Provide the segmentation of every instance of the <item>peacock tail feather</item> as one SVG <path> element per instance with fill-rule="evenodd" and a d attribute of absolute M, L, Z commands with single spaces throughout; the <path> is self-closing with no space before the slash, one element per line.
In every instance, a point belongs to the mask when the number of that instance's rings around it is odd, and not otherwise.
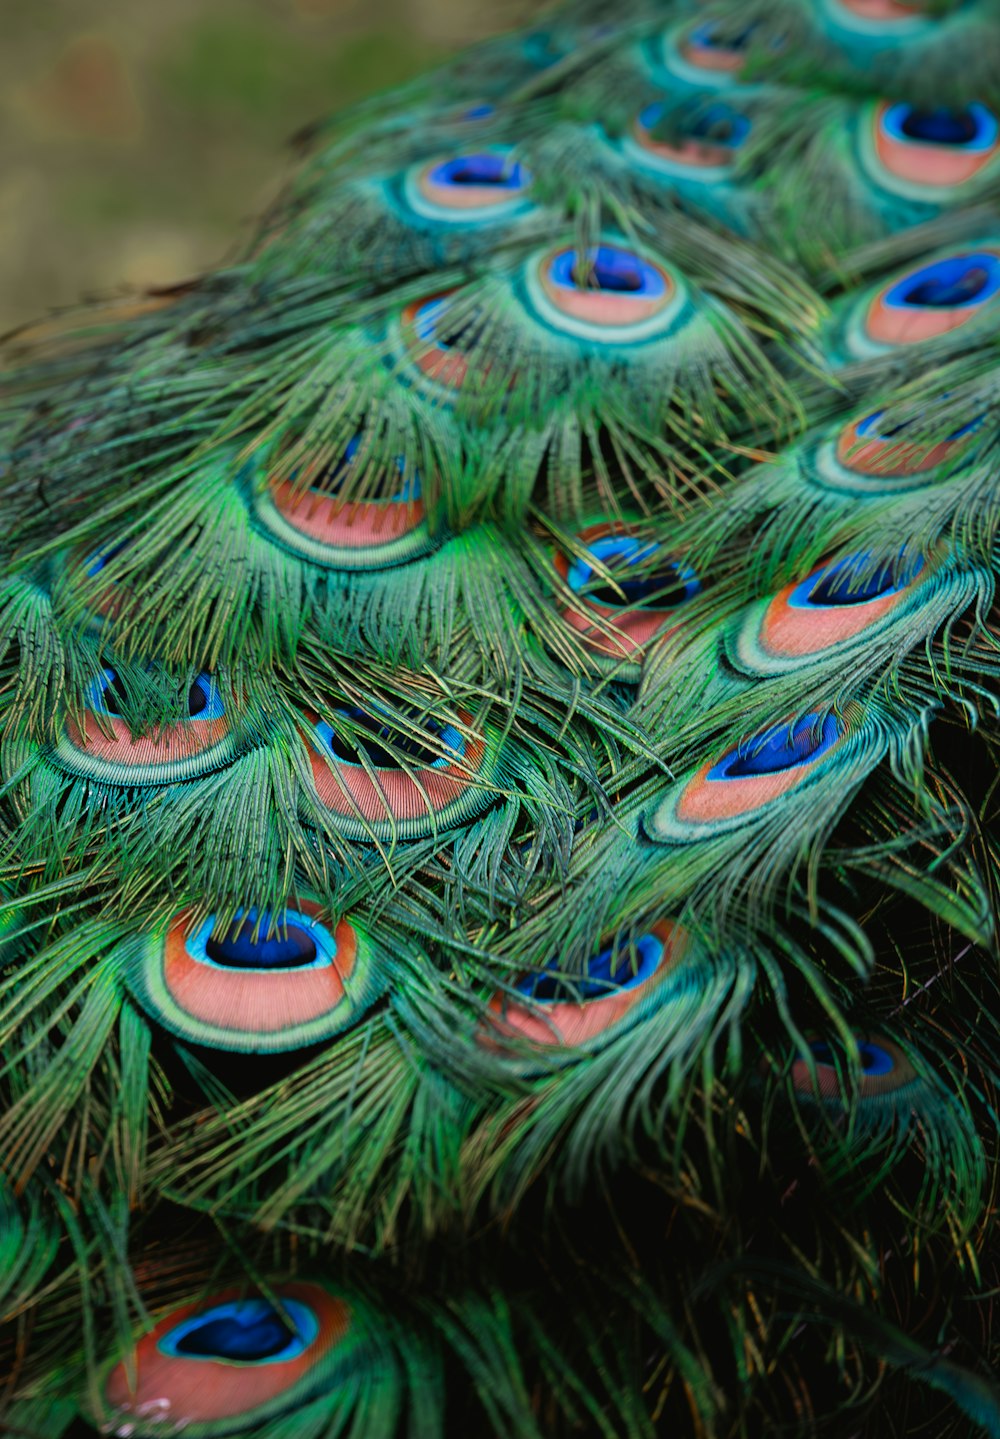
<path fill-rule="evenodd" d="M 996 781 L 1000 739 L 996 329 L 1000 306 L 1000 12 L 991 0 L 569 0 L 525 31 L 470 50 L 433 75 L 312 127 L 297 171 L 242 252 L 213 274 L 24 329 L 6 340 L 0 463 L 0 1424 L 14 1435 L 320 1439 L 461 1434 L 647 1436 L 1000 1436 L 996 1199 L 1000 1017 Z"/>

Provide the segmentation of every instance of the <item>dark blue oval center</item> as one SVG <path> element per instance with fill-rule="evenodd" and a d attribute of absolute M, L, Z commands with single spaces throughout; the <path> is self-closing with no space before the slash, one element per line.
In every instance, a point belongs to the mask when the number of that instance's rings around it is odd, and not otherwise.
<path fill-rule="evenodd" d="M 828 714 L 821 722 L 817 714 L 808 714 L 791 725 L 778 725 L 753 737 L 731 751 L 708 771 L 707 780 L 732 780 L 767 776 L 815 762 L 835 744 L 840 736 L 840 726 L 834 715 Z"/>
<path fill-rule="evenodd" d="M 876 1077 L 891 1073 L 895 1067 L 895 1061 L 891 1053 L 881 1046 L 871 1041 L 861 1041 L 858 1046 L 858 1051 L 861 1070 L 865 1076 Z M 817 1064 L 826 1067 L 835 1067 L 836 1061 L 832 1047 L 826 1041 L 815 1041 L 810 1043 L 810 1050 Z"/>
<path fill-rule="evenodd" d="M 493 187 L 513 191 L 524 189 L 528 182 L 527 170 L 518 162 L 512 161 L 508 155 L 494 152 L 483 152 L 463 155 L 440 163 L 430 171 L 429 178 L 432 183 L 446 187 Z"/>
<path fill-rule="evenodd" d="M 255 1362 L 274 1358 L 289 1347 L 290 1338 L 289 1331 L 275 1310 L 268 1305 L 265 1314 L 256 1314 L 245 1322 L 234 1315 L 219 1315 L 190 1330 L 177 1341 L 176 1352 L 187 1356 Z"/>
<path fill-rule="evenodd" d="M 566 288 L 632 295 L 646 299 L 659 298 L 666 290 L 664 278 L 656 268 L 636 253 L 621 247 L 601 244 L 588 251 L 585 258 L 581 258 L 576 250 L 565 250 L 554 256 L 550 263 L 550 275 L 553 282 Z"/>
<path fill-rule="evenodd" d="M 972 252 L 968 254 L 944 258 L 902 278 L 886 292 L 885 301 L 888 306 L 939 309 L 950 309 L 984 303 L 1000 290 L 1000 258 L 987 252 Z"/>
<path fill-rule="evenodd" d="M 571 975 L 560 970 L 560 960 L 550 960 L 542 971 L 523 976 L 515 985 L 516 990 L 536 1003 L 570 1003 L 604 998 L 642 983 L 656 971 L 663 956 L 663 944 L 655 935 L 646 933 L 630 944 L 608 947 L 589 960 L 580 975 Z"/>
<path fill-rule="evenodd" d="M 259 918 L 250 917 L 237 921 L 223 938 L 212 936 L 205 940 L 205 952 L 210 960 L 225 967 L 276 970 L 302 967 L 315 962 L 318 952 L 315 941 L 308 931 L 292 923 L 285 923 L 268 934 L 269 917 L 266 913 Z"/>

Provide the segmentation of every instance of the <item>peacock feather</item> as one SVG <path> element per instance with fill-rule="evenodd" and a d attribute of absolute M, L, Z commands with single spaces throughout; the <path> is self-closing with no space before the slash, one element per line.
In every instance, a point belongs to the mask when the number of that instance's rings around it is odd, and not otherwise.
<path fill-rule="evenodd" d="M 1000 273 L 1000 12 L 992 0 L 569 0 L 525 32 L 479 46 L 423 80 L 313 127 L 299 168 L 241 253 L 213 274 L 12 334 L 0 404 L 0 1351 L 0 1423 L 14 1435 L 298 1439 L 450 1436 L 1000 1436 L 997 1189 L 1000 1017 L 996 784 L 1000 739 L 1000 634 L 996 618 Z"/>

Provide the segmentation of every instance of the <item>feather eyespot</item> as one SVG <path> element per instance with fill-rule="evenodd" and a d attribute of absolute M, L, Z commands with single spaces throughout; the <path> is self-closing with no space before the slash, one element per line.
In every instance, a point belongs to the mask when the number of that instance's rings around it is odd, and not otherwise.
<path fill-rule="evenodd" d="M 880 102 L 875 108 L 871 123 L 871 141 L 879 179 L 885 182 L 901 181 L 906 190 L 914 193 L 955 188 L 974 180 L 1000 151 L 1000 126 L 992 110 L 979 102 L 957 107 L 920 107 L 905 103 Z"/>
<path fill-rule="evenodd" d="M 973 320 L 1000 292 L 1000 249 L 976 248 L 943 257 L 910 270 L 887 284 L 866 304 L 859 318 L 862 335 L 862 348 L 886 348 L 923 342 L 951 332 Z"/>
<path fill-rule="evenodd" d="M 781 672 L 870 635 L 909 602 L 921 576 L 927 576 L 923 557 L 907 556 L 903 552 L 892 562 L 874 563 L 870 554 L 860 553 L 817 566 L 804 580 L 791 583 L 768 601 L 750 607 L 733 643 L 734 659 L 739 668 L 752 674 Z"/>
<path fill-rule="evenodd" d="M 300 556 L 322 566 L 344 570 L 386 568 L 406 562 L 430 549 L 433 543 L 428 530 L 420 473 L 400 455 L 395 459 L 378 498 L 345 499 L 340 496 L 353 466 L 362 463 L 362 435 L 355 435 L 337 458 L 288 477 L 278 473 L 269 478 L 266 489 L 255 499 L 255 514 L 270 536 Z"/>
<path fill-rule="evenodd" d="M 359 709 L 338 709 L 337 714 L 351 721 L 356 728 L 348 739 L 326 722 L 317 723 L 317 735 L 324 749 L 329 750 L 345 764 L 360 765 L 362 752 L 375 767 L 390 768 L 400 767 L 399 753 L 425 767 L 440 769 L 462 760 L 466 752 L 465 740 L 455 727 L 429 720 L 423 721 L 424 736 L 415 736 Z M 445 752 L 441 755 L 432 745 L 434 740 L 439 740 Z"/>
<path fill-rule="evenodd" d="M 831 564 L 818 567 L 807 579 L 789 588 L 788 605 L 803 610 L 856 609 L 890 598 L 908 587 L 924 567 L 920 556 L 901 564 L 884 562 L 865 574 L 861 573 L 862 567 L 872 558 L 866 553 L 846 557 Z"/>
<path fill-rule="evenodd" d="M 407 201 L 413 211 L 428 218 L 466 224 L 503 219 L 524 206 L 526 194 L 531 184 L 531 176 L 524 164 L 514 158 L 514 152 L 509 146 L 490 149 L 432 161 L 409 171 L 403 185 Z"/>
<path fill-rule="evenodd" d="M 584 555 L 573 558 L 558 551 L 554 557 L 555 569 L 575 598 L 561 613 L 566 624 L 577 633 L 586 649 L 597 659 L 611 662 L 623 679 L 630 677 L 625 671 L 634 667 L 636 679 L 645 650 L 652 640 L 668 632 L 679 609 L 701 589 L 694 572 L 664 551 L 660 544 L 640 539 L 619 522 L 595 524 L 580 532 L 578 538 L 587 547 Z M 610 572 L 611 580 L 603 581 L 597 566 Z M 634 576 L 628 572 L 638 566 Z"/>
<path fill-rule="evenodd" d="M 195 678 L 187 690 L 186 701 L 187 719 L 205 721 L 222 719 L 225 711 L 221 696 L 215 683 L 211 676 L 203 673 Z M 120 678 L 113 669 L 105 668 L 101 676 L 92 683 L 88 691 L 88 707 L 92 712 L 111 717 L 120 717 L 127 703 L 127 697 Z"/>
<path fill-rule="evenodd" d="M 702 178 L 707 180 L 730 168 L 738 151 L 745 145 L 751 130 L 751 120 L 728 104 L 718 101 L 699 109 L 687 120 L 679 119 L 676 134 L 668 141 L 656 137 L 656 130 L 667 114 L 667 107 L 662 101 L 645 105 L 633 122 L 631 136 L 643 157 L 665 173 L 683 175 L 703 170 Z"/>
<path fill-rule="evenodd" d="M 163 1355 L 240 1364 L 281 1363 L 297 1358 L 307 1350 L 318 1334 L 319 1323 L 312 1309 L 298 1301 L 286 1297 L 282 1304 L 283 1316 L 268 1301 L 260 1298 L 247 1298 L 218 1304 L 182 1320 L 159 1339 L 156 1347 Z"/>
<path fill-rule="evenodd" d="M 192 777 L 228 762 L 234 750 L 231 729 L 218 684 L 210 674 L 197 675 L 183 699 L 183 717 L 134 736 L 122 712 L 127 709 L 127 697 L 118 673 L 107 666 L 89 687 L 80 724 L 72 714 L 66 717 L 63 734 L 56 747 L 56 757 L 67 769 L 107 783 L 127 785 L 164 784 Z"/>
<path fill-rule="evenodd" d="M 582 1046 L 598 1038 L 639 1009 L 655 1001 L 664 983 L 675 977 L 690 946 L 686 931 L 668 921 L 661 921 L 633 940 L 610 944 L 590 959 L 579 974 L 566 974 L 558 958 L 549 962 L 542 971 L 523 975 L 512 988 L 523 1000 L 501 991 L 491 999 L 489 1031 L 481 1037 L 492 1046 L 499 1036 L 545 1046 Z"/>
<path fill-rule="evenodd" d="M 803 767 L 812 765 L 832 748 L 840 737 L 840 727 L 834 715 L 827 715 L 821 724 L 818 716 L 811 713 L 789 725 L 778 725 L 743 742 L 705 770 L 705 779 L 709 782 L 738 781 L 796 775 Z"/>
<path fill-rule="evenodd" d="M 381 992 L 384 982 L 381 962 L 370 939 L 358 925 L 342 917 L 333 927 L 324 922 L 321 905 L 303 900 L 277 914 L 251 909 L 239 912 L 227 927 L 220 928 L 214 914 L 199 921 L 189 909 L 175 915 L 162 936 L 145 936 L 128 967 L 129 984 L 140 1005 L 166 1029 L 189 1042 L 228 1051 L 271 1053 L 306 1047 L 351 1025 Z"/>
<path fill-rule="evenodd" d="M 855 1091 L 859 1099 L 871 1099 L 895 1093 L 916 1078 L 914 1067 L 897 1044 L 883 1037 L 862 1037 L 857 1039 L 858 1071 Z M 817 1039 L 809 1042 L 812 1065 L 804 1059 L 797 1060 L 792 1064 L 791 1076 L 793 1087 L 798 1094 L 828 1101 L 842 1101 L 852 1091 L 849 1083 L 845 1084 L 849 1074 L 846 1058 L 842 1052 L 838 1055 L 828 1042 Z"/>
<path fill-rule="evenodd" d="M 840 14 L 841 18 L 859 25 L 866 33 L 877 35 L 884 31 L 890 35 L 902 27 L 908 27 L 915 22 L 923 22 L 931 18 L 923 5 L 902 0 L 826 0 L 827 7 Z"/>
<path fill-rule="evenodd" d="M 530 295 L 541 317 L 557 330 L 602 343 L 633 343 L 666 333 L 687 296 L 682 283 L 665 264 L 614 242 L 603 242 L 582 253 L 571 247 L 559 248 L 530 263 L 527 279 Z"/>
<path fill-rule="evenodd" d="M 207 1439 L 275 1421 L 330 1385 L 344 1349 L 351 1342 L 352 1314 L 345 1302 L 317 1283 L 289 1281 L 274 1286 L 276 1302 L 228 1288 L 200 1302 L 180 1306 L 160 1319 L 149 1333 L 138 1339 L 127 1357 L 109 1367 L 102 1381 L 99 1418 L 103 1429 L 138 1437 L 182 1431 Z"/>
<path fill-rule="evenodd" d="M 105 572 L 115 560 L 129 549 L 133 542 L 130 538 L 116 541 L 110 539 L 95 551 L 81 546 L 67 553 L 66 574 L 74 600 L 82 592 L 96 627 L 100 627 L 104 620 L 115 620 L 135 597 L 133 589 L 127 583 L 111 582 Z"/>
<path fill-rule="evenodd" d="M 731 17 L 691 23 L 683 22 L 668 29 L 660 38 L 658 59 L 674 86 L 678 80 L 686 87 L 701 91 L 734 88 L 742 83 L 744 70 L 752 53 L 763 54 L 780 52 L 788 42 L 782 33 L 768 31 L 758 19 L 742 24 Z"/>
<path fill-rule="evenodd" d="M 756 26 L 750 25 L 740 30 L 722 26 L 717 22 L 707 21 L 696 25 L 688 32 L 681 46 L 681 52 L 685 61 L 698 69 L 713 72 L 722 72 L 729 75 L 737 73 L 744 68 Z"/>
<path fill-rule="evenodd" d="M 412 728 L 352 706 L 333 707 L 328 720 L 308 711 L 303 714 L 312 727 L 306 735 L 314 792 L 321 808 L 338 830 L 357 839 L 413 838 L 467 822 L 496 798 L 490 783 L 498 767 L 492 741 L 471 731 L 472 715 L 459 709 L 455 725 L 414 714 Z"/>
<path fill-rule="evenodd" d="M 641 818 L 642 830 L 653 843 L 690 842 L 740 827 L 766 811 L 813 778 L 831 760 L 846 737 L 846 729 L 834 714 L 809 713 L 795 720 L 775 725 L 750 737 L 668 789 L 661 801 Z"/>
<path fill-rule="evenodd" d="M 481 122 L 492 118 L 496 112 L 496 108 L 493 104 L 483 101 L 472 105 L 461 113 L 461 120 L 468 122 Z"/>
<path fill-rule="evenodd" d="M 912 426 L 906 423 L 883 429 L 880 423 L 885 412 L 878 410 L 845 426 L 836 440 L 836 458 L 839 464 L 858 474 L 896 478 L 927 474 L 957 457 L 984 422 L 981 416 L 957 428 L 942 440 L 932 444 L 906 439 L 906 431 Z"/>
<path fill-rule="evenodd" d="M 469 377 L 471 362 L 470 352 L 474 347 L 480 321 L 477 311 L 467 305 L 459 312 L 451 298 L 455 291 L 446 291 L 412 302 L 403 309 L 401 317 L 403 336 L 414 362 L 425 377 L 448 390 L 460 390 Z M 483 375 L 489 372 L 487 363 L 479 372 Z"/>

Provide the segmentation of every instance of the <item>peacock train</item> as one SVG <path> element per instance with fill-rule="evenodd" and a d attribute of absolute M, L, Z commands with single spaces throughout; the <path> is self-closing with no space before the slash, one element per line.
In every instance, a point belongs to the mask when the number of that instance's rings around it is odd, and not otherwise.
<path fill-rule="evenodd" d="M 1000 715 L 1000 4 L 991 0 L 573 0 L 410 85 L 312 127 L 292 178 L 239 254 L 203 278 L 81 307 L 7 338 L 0 414 L 0 1428 L 19 1439 L 449 1439 L 655 1439 L 999 1439 Z"/>

